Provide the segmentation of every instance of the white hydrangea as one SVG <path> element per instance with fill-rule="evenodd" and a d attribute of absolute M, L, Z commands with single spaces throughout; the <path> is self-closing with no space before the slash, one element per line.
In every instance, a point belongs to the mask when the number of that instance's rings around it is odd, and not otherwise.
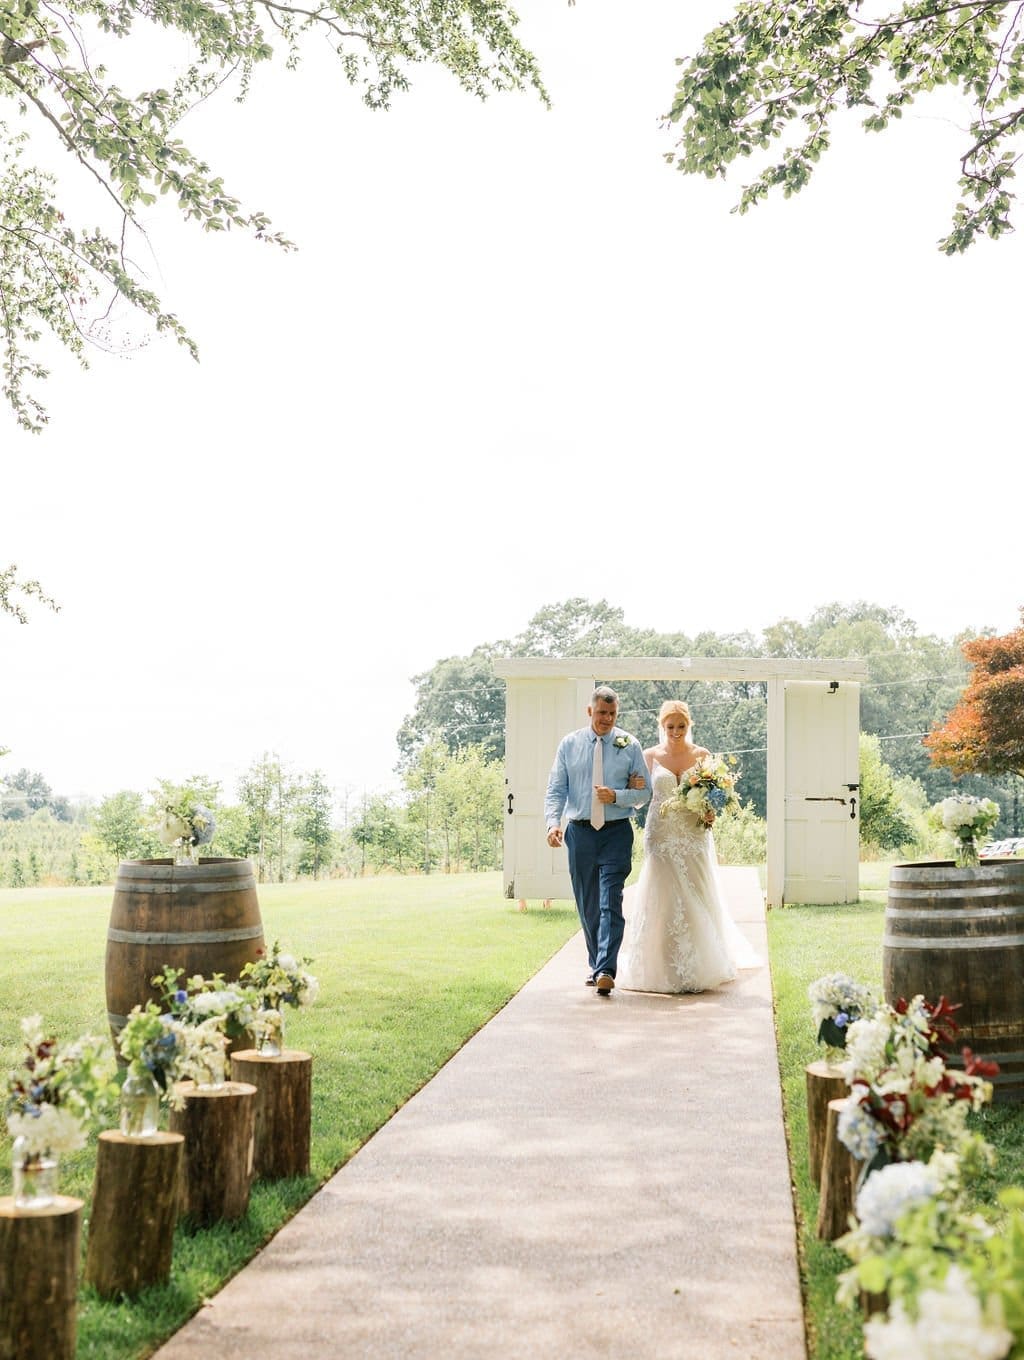
<path fill-rule="evenodd" d="M 849 1026 L 846 1033 L 846 1060 L 843 1065 L 843 1073 L 849 1085 L 860 1076 L 872 1080 L 887 1064 L 886 1047 L 892 1029 L 885 1018 L 863 1017 Z"/>
<path fill-rule="evenodd" d="M 55 1106 L 47 1103 L 40 1106 L 38 1115 L 22 1114 L 12 1114 L 8 1116 L 8 1127 L 12 1138 L 24 1137 L 29 1151 L 34 1154 L 71 1152 L 83 1148 L 86 1144 L 86 1134 L 81 1115 L 64 1106 Z"/>
<path fill-rule="evenodd" d="M 1008 1355 L 1014 1343 L 1013 1335 L 1006 1329 L 997 1300 L 984 1310 L 967 1276 L 957 1266 L 951 1266 L 941 1289 L 923 1290 L 917 1300 L 918 1315 L 916 1320 L 909 1316 L 901 1299 L 895 1300 L 886 1318 L 874 1317 L 865 1323 L 865 1352 L 869 1360 L 1001 1360 Z"/>
<path fill-rule="evenodd" d="M 299 995 L 299 1003 L 301 1007 L 308 1007 L 314 1003 L 319 991 L 319 983 L 317 978 L 309 973 L 304 973 L 305 984 Z"/>
<path fill-rule="evenodd" d="M 856 1214 L 862 1228 L 873 1237 L 892 1237 L 896 1222 L 910 1207 L 934 1198 L 940 1189 L 942 1179 L 939 1170 L 919 1161 L 892 1163 L 871 1173 L 859 1191 L 856 1200 Z"/>
<path fill-rule="evenodd" d="M 870 989 L 843 973 L 832 973 L 819 978 L 808 987 L 808 997 L 811 1002 L 814 1021 L 819 1026 L 824 1019 L 831 1019 L 841 1012 L 851 1016 L 860 1016 L 873 1006 L 873 999 Z"/>
<path fill-rule="evenodd" d="M 973 828 L 975 821 L 982 806 L 982 800 L 973 798 L 952 796 L 945 799 L 939 804 L 941 818 L 944 829 L 955 833 L 962 827 Z"/>

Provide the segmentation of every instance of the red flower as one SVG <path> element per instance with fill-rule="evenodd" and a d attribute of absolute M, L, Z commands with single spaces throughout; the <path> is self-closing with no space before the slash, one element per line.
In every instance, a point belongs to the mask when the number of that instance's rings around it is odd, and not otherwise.
<path fill-rule="evenodd" d="M 962 1050 L 965 1074 L 969 1076 L 993 1077 L 999 1074 L 1000 1068 L 998 1063 L 984 1060 L 975 1057 L 971 1049 L 965 1046 Z"/>

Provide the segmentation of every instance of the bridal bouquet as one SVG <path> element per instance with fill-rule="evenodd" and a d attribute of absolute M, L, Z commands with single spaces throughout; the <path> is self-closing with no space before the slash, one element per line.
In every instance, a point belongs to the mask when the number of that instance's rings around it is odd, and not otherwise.
<path fill-rule="evenodd" d="M 677 790 L 662 803 L 661 815 L 669 815 L 684 810 L 695 815 L 705 827 L 710 827 L 721 812 L 738 809 L 740 805 L 735 789 L 739 773 L 734 756 L 710 755 L 701 758 L 681 776 Z"/>
<path fill-rule="evenodd" d="M 942 800 L 933 810 L 933 817 L 953 839 L 955 861 L 960 868 L 979 864 L 979 844 L 997 822 L 1000 814 L 999 806 L 991 799 L 982 799 L 961 795 L 955 795 Z"/>

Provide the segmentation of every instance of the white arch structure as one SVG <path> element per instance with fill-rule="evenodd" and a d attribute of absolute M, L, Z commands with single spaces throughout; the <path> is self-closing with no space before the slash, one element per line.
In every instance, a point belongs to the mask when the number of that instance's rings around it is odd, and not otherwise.
<path fill-rule="evenodd" d="M 859 660 L 742 658 L 572 657 L 496 659 L 495 672 L 506 680 L 506 784 L 504 854 L 505 893 L 510 898 L 572 899 L 565 850 L 552 850 L 546 843 L 543 805 L 547 779 L 558 741 L 565 733 L 586 724 L 586 710 L 594 684 L 627 680 L 734 681 L 767 682 L 767 830 L 766 903 L 772 907 L 788 902 L 841 903 L 858 900 L 859 824 L 859 767 L 858 750 L 860 682 L 868 677 L 865 664 Z M 695 716 L 699 738 L 699 707 Z"/>

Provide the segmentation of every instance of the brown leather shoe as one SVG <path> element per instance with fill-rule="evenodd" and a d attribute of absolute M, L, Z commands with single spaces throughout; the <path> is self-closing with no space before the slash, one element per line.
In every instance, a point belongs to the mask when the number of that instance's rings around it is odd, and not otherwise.
<path fill-rule="evenodd" d="M 614 986 L 614 979 L 610 974 L 602 973 L 597 976 L 595 982 L 597 993 L 602 996 L 609 996 Z"/>

